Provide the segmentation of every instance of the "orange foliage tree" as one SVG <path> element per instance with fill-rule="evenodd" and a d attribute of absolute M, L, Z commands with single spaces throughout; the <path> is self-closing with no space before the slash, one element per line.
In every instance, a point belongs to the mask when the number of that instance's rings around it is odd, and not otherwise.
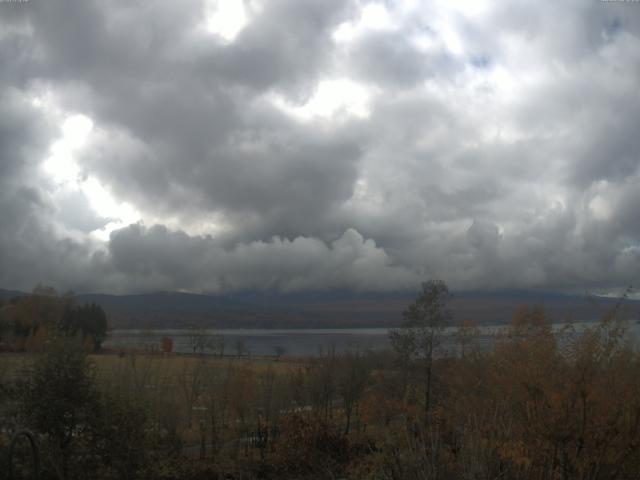
<path fill-rule="evenodd" d="M 161 341 L 161 349 L 165 354 L 169 354 L 172 352 L 173 348 L 173 341 L 170 337 L 166 336 L 164 336 Z"/>

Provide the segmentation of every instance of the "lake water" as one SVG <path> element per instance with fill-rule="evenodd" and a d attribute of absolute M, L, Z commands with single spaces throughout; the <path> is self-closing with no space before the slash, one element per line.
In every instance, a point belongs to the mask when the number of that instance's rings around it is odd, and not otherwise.
<path fill-rule="evenodd" d="M 390 348 L 387 328 L 358 328 L 354 329 L 232 329 L 210 330 L 169 329 L 157 330 L 112 330 L 103 346 L 112 349 L 124 349 L 159 350 L 162 338 L 169 337 L 173 342 L 173 351 L 179 353 L 190 353 L 199 352 L 211 354 L 218 354 L 223 343 L 225 355 L 235 355 L 240 349 L 243 354 L 262 355 L 274 355 L 278 347 L 284 349 L 286 355 L 301 356 L 316 356 L 334 349 L 338 352 L 359 349 L 385 350 Z M 481 349 L 489 349 L 493 343 L 494 335 L 505 328 L 504 326 L 480 326 L 480 336 L 478 342 Z M 444 329 L 440 342 L 442 351 L 456 353 L 455 328 Z M 635 341 L 640 337 L 640 323 L 628 322 L 630 338 Z M 573 333 L 559 334 L 561 339 L 574 335 L 594 323 L 574 324 Z M 553 329 L 560 332 L 565 325 L 555 324 Z"/>
<path fill-rule="evenodd" d="M 241 341 L 243 354 L 262 355 L 274 355 L 277 348 L 282 347 L 287 355 L 300 356 L 315 356 L 334 348 L 338 353 L 357 348 L 361 350 L 368 349 L 381 350 L 389 347 L 387 334 L 388 330 L 383 328 L 373 328 L 369 329 L 250 329 L 194 330 L 174 329 L 146 331 L 140 330 L 112 330 L 103 346 L 109 348 L 159 349 L 163 336 L 173 339 L 173 352 L 184 353 L 194 353 L 194 350 L 212 354 L 219 352 L 221 339 L 224 343 L 224 354 L 235 355 Z"/>

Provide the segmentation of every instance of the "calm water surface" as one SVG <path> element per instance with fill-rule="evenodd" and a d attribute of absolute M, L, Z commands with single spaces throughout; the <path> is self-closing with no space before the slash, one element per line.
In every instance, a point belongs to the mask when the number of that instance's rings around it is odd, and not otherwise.
<path fill-rule="evenodd" d="M 180 353 L 194 353 L 194 348 L 205 353 L 214 354 L 219 352 L 221 343 L 224 343 L 224 355 L 235 355 L 240 346 L 244 354 L 261 355 L 274 355 L 277 347 L 282 347 L 287 355 L 302 356 L 316 356 L 334 349 L 338 352 L 359 349 L 383 350 L 390 348 L 387 328 L 358 328 L 354 329 L 227 329 L 205 330 L 174 329 L 152 330 L 112 330 L 103 346 L 114 349 L 127 348 L 150 350 L 159 350 L 162 337 L 170 337 L 173 341 L 173 351 Z M 486 326 L 480 328 L 481 335 L 478 341 L 481 349 L 489 349 L 493 343 L 493 336 L 505 328 L 504 326 Z M 440 343 L 443 351 L 456 353 L 455 327 L 444 330 Z M 569 338 L 595 323 L 591 323 L 575 324 L 570 333 L 559 333 L 561 340 Z M 628 322 L 630 338 L 635 342 L 640 336 L 640 323 Z M 555 324 L 554 330 L 561 332 L 565 325 Z"/>

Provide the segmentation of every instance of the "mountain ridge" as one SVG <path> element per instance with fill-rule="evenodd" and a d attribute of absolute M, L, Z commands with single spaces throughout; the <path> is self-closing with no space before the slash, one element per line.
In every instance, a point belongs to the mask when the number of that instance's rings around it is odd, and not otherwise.
<path fill-rule="evenodd" d="M 243 291 L 216 295 L 182 292 L 159 292 L 118 295 L 99 293 L 76 294 L 78 301 L 85 303 L 93 302 L 102 306 L 108 315 L 112 328 L 323 328 L 394 327 L 401 323 L 403 310 L 415 299 L 417 292 L 373 292 L 319 291 L 283 293 L 272 291 Z M 479 324 L 503 324 L 509 322 L 518 305 L 542 305 L 551 321 L 588 321 L 598 319 L 619 300 L 609 297 L 591 297 L 554 292 L 505 290 L 489 292 L 473 291 L 454 293 L 450 305 L 456 324 L 466 320 L 474 320 Z M 630 318 L 639 319 L 640 301 L 627 299 L 622 314 Z M 0 289 L 0 300 L 29 294 L 24 292 Z"/>

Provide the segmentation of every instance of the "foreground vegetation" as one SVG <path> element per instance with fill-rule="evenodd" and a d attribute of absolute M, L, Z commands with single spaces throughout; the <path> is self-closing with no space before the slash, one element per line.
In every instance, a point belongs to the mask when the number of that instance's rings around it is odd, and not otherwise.
<path fill-rule="evenodd" d="M 55 329 L 42 345 L 42 354 L 0 355 L 0 418 L 8 430 L 26 426 L 38 433 L 44 478 L 205 479 L 304 478 L 399 479 L 640 479 L 640 358 L 625 337 L 625 325 L 617 316 L 617 306 L 594 328 L 561 341 L 552 331 L 542 309 L 523 307 L 515 312 L 510 328 L 496 338 L 492 351 L 479 350 L 478 329 L 467 321 L 458 328 L 458 356 L 443 357 L 438 354 L 438 330 L 451 319 L 446 309 L 448 291 L 442 282 L 430 282 L 404 315 L 404 326 L 391 334 L 395 352 L 381 353 L 354 351 L 339 355 L 332 353 L 305 362 L 261 361 L 163 354 L 88 355 L 80 337 Z M 25 452 L 18 451 L 14 461 L 27 477 L 30 466 Z M 0 462 L 6 462 L 9 434 L 0 435 Z"/>

